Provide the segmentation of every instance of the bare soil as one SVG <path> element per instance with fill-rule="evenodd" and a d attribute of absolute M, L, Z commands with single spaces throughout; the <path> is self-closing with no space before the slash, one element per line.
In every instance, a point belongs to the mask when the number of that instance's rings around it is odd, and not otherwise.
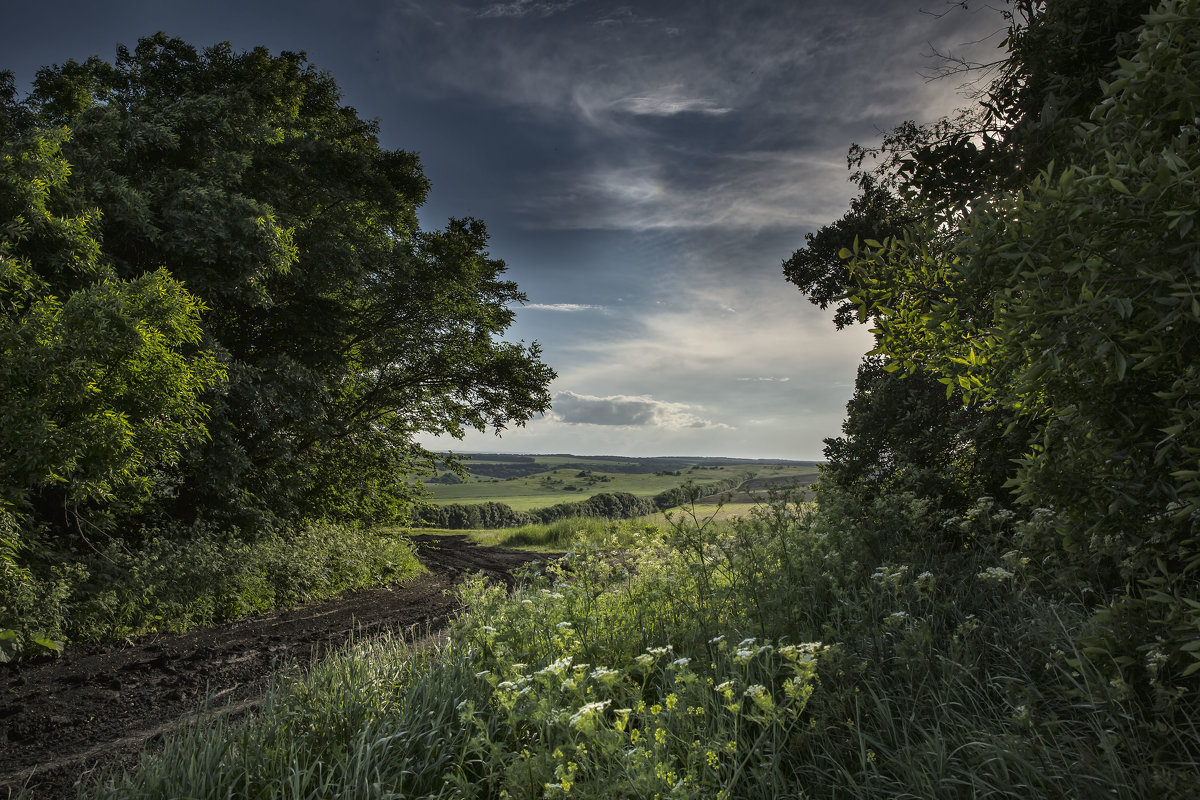
<path fill-rule="evenodd" d="M 0 798 L 26 785 L 37 798 L 75 797 L 75 782 L 102 764 L 133 763 L 138 752 L 164 735 L 187 724 L 198 713 L 239 714 L 254 707 L 272 672 L 287 663 L 302 663 L 356 638 L 382 632 L 398 632 L 414 640 L 443 631 L 459 608 L 449 589 L 464 576 L 480 571 L 511 586 L 513 569 L 545 555 L 474 545 L 463 536 L 414 535 L 420 560 L 430 571 L 410 583 L 355 592 L 334 601 L 261 615 L 185 634 L 152 636 L 129 642 L 72 647 L 57 661 L 0 666 Z"/>

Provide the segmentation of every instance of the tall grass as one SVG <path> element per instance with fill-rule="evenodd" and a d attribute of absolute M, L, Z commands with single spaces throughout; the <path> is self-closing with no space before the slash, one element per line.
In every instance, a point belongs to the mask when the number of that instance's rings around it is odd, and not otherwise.
<path fill-rule="evenodd" d="M 461 590 L 469 611 L 456 622 L 445 645 L 417 653 L 393 640 L 373 640 L 277 682 L 257 716 L 172 740 L 128 776 L 110 776 L 93 793 L 100 798 L 185 797 L 394 798 L 659 797 L 736 798 L 1195 797 L 1200 749 L 1198 698 L 1180 691 L 1164 673 L 1140 687 L 1121 684 L 1074 643 L 1086 639 L 1096 601 L 1051 588 L 1022 553 L 985 544 L 1005 539 L 981 533 L 1018 524 L 983 503 L 964 519 L 946 520 L 920 501 L 850 509 L 829 493 L 819 514 L 781 500 L 746 520 L 718 524 L 698 514 L 678 516 L 664 529 L 624 528 L 637 543 L 635 551 L 607 549 L 600 535 L 581 538 L 566 558 L 530 572 L 514 594 L 472 579 Z M 944 551 L 930 533 L 947 523 L 977 529 L 979 545 Z"/>
<path fill-rule="evenodd" d="M 635 547 L 658 534 L 657 526 L 630 522 L 618 522 L 596 517 L 571 517 L 548 523 L 534 523 L 513 528 L 469 533 L 471 540 L 487 545 L 543 551 L 561 551 L 577 545 L 586 543 L 601 547 Z"/>

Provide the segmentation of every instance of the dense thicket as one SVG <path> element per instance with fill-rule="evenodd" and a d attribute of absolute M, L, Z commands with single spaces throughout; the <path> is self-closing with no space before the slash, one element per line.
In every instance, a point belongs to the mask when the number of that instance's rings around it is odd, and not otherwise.
<path fill-rule="evenodd" d="M 1038 520 L 1012 543 L 1045 564 L 1062 588 L 1088 587 L 1103 627 L 1088 651 L 1133 681 L 1146 677 L 1148 654 L 1169 654 L 1153 675 L 1179 681 L 1200 672 L 1200 480 L 1200 244 L 1191 228 L 1200 208 L 1195 151 L 1200 105 L 1200 4 L 1193 1 L 1069 0 L 1053 4 L 1010 3 L 1008 53 L 977 108 L 930 126 L 902 125 L 876 150 L 852 149 L 852 165 L 876 156 L 875 168 L 855 175 L 864 192 L 844 219 L 818 232 L 785 265 L 785 275 L 824 307 L 837 303 L 837 324 L 849 323 L 849 309 L 874 324 L 877 346 L 862 367 L 843 438 L 828 442 L 826 482 L 868 499 L 908 493 L 955 513 L 975 495 L 989 495 Z M 950 524 L 932 545 L 962 547 Z"/>
<path fill-rule="evenodd" d="M 417 432 L 449 433 L 519 424 L 550 405 L 546 385 L 554 373 L 540 361 L 538 346 L 500 341 L 522 295 L 486 251 L 487 231 L 476 219 L 451 220 L 443 231 L 419 230 L 415 214 L 429 187 L 416 155 L 380 146 L 377 127 L 343 104 L 335 81 L 296 53 L 234 52 L 226 43 L 203 51 L 159 33 L 119 52 L 113 64 L 97 58 L 42 69 L 28 98 L 18 99 L 9 75 L 0 86 L 0 405 L 0 497 L 30 521 L 63 531 L 123 519 L 127 530 L 152 519 L 216 519 L 248 531 L 272 520 L 394 518 L 406 505 L 409 473 L 432 456 L 413 442 Z"/>

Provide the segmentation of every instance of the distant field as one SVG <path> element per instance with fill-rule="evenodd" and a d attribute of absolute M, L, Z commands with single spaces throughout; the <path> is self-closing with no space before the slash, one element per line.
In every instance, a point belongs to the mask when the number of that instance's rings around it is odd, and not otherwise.
<path fill-rule="evenodd" d="M 711 461 L 699 459 L 688 462 L 678 459 L 630 459 L 552 455 L 531 457 L 533 462 L 513 462 L 520 469 L 546 468 L 533 474 L 502 478 L 473 474 L 469 482 L 457 484 L 428 484 L 435 504 L 501 502 L 518 511 L 527 511 L 566 502 L 578 502 L 600 493 L 624 492 L 647 497 L 679 486 L 690 480 L 699 486 L 733 478 L 748 481 L 731 499 L 737 502 L 752 504 L 765 497 L 765 485 L 770 484 L 807 484 L 816 478 L 817 466 L 805 464 L 734 462 L 710 466 L 700 466 Z M 503 469 L 507 466 L 498 456 L 489 456 L 484 460 L 468 462 L 468 468 Z M 641 468 L 644 472 L 629 471 Z"/>
<path fill-rule="evenodd" d="M 586 467 L 592 473 L 586 477 L 578 477 L 586 466 L 557 469 L 520 478 L 476 481 L 460 484 L 430 486 L 433 502 L 440 504 L 450 503 L 503 502 L 519 512 L 566 502 L 578 502 L 599 493 L 626 492 L 639 496 L 651 496 L 676 487 L 690 479 L 699 486 L 733 477 L 748 477 L 752 471 L 743 467 L 726 467 L 694 471 L 680 470 L 681 474 L 625 474 L 601 472 Z"/>

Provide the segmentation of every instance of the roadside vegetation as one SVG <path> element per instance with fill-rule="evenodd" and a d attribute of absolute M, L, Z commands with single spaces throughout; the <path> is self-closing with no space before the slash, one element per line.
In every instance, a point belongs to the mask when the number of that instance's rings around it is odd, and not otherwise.
<path fill-rule="evenodd" d="M 217 797 L 594 797 L 1078 797 L 1096 793 L 1119 798 L 1194 796 L 1200 737 L 1198 701 L 1160 672 L 1148 697 L 1085 656 L 1079 643 L 1097 631 L 1092 598 L 1060 590 L 1036 564 L 1006 547 L 1032 531 L 986 499 L 955 520 L 919 500 L 881 503 L 865 515 L 855 500 L 831 488 L 819 513 L 780 498 L 748 519 L 720 524 L 686 512 L 661 529 L 629 522 L 582 526 L 569 556 L 534 568 L 514 593 L 473 580 L 459 590 L 470 611 L 460 618 L 444 643 L 421 650 L 393 639 L 367 641 L 308 670 L 281 674 L 255 717 L 196 729 L 169 741 L 128 776 L 110 775 L 80 795 L 94 798 Z M 947 525 L 974 536 L 970 548 L 930 545 Z"/>
<path fill-rule="evenodd" d="M 177 633 L 281 607 L 290 607 L 330 599 L 352 590 L 388 582 L 405 582 L 423 571 L 407 538 L 396 533 L 383 533 L 358 526 L 317 522 L 262 531 L 252 542 L 202 524 L 149 532 L 136 549 L 114 538 L 97 547 L 85 541 L 67 542 L 61 550 L 41 552 L 29 567 L 10 555 L 3 562 L 3 597 L 0 618 L 0 663 L 30 656 L 59 654 L 67 642 L 92 642 L 128 638 L 150 633 Z M 12 542 L 16 525 L 0 510 L 0 532 Z"/>

